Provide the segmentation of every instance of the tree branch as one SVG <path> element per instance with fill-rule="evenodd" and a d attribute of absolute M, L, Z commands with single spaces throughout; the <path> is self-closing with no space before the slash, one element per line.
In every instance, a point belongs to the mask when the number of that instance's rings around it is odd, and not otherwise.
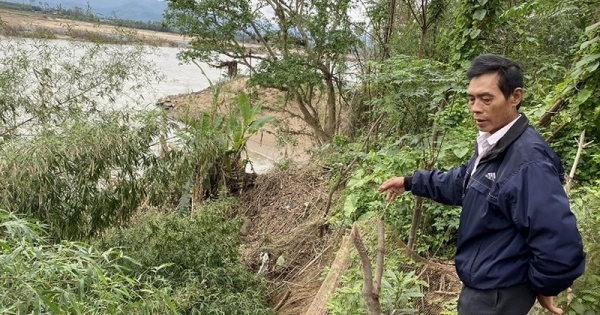
<path fill-rule="evenodd" d="M 358 160 L 358 156 L 356 156 L 346 167 L 345 169 L 341 171 L 339 176 L 336 182 L 332 188 L 329 192 L 327 201 L 325 206 L 324 217 L 326 218 L 330 209 L 333 196 L 333 194 L 339 187 L 342 181 L 346 175 L 353 166 Z M 363 151 L 367 144 L 371 135 L 380 123 L 384 116 L 384 114 L 381 114 L 372 125 L 361 147 L 360 151 Z"/>
<path fill-rule="evenodd" d="M 550 122 L 553 116 L 557 114 L 561 106 L 562 106 L 564 102 L 562 98 L 559 98 L 552 106 L 549 110 L 545 112 L 539 121 L 539 125 L 543 127 L 547 126 Z"/>
<path fill-rule="evenodd" d="M 563 123 L 553 131 L 551 135 L 546 138 L 545 141 L 549 143 L 550 142 L 553 140 L 555 136 L 567 126 L 570 122 L 571 121 L 566 121 Z"/>
<path fill-rule="evenodd" d="M 418 196 L 415 199 L 414 213 L 413 214 L 410 230 L 408 245 L 407 245 L 409 249 L 414 250 L 414 245 L 416 241 L 416 236 L 418 229 L 418 227 L 423 208 L 423 201 L 422 197 Z"/>
<path fill-rule="evenodd" d="M 583 149 L 591 144 L 593 141 L 586 143 L 584 142 L 585 134 L 585 129 L 581 134 L 579 139 L 578 142 L 578 148 L 577 150 L 575 159 L 570 172 L 566 179 L 565 191 L 567 195 L 567 197 L 570 193 L 571 186 L 580 158 Z"/>
<path fill-rule="evenodd" d="M 274 52 L 272 48 L 268 43 L 266 39 L 262 35 L 258 29 L 254 21 L 250 23 L 250 24 L 256 35 L 256 36 L 259 40 L 264 46 L 268 51 L 269 55 L 274 58 L 276 58 L 276 54 Z"/>
<path fill-rule="evenodd" d="M 381 217 L 379 215 L 377 218 L 378 237 L 377 254 L 375 276 L 374 283 L 373 294 L 378 297 L 380 295 L 381 283 L 384 267 L 385 243 L 385 237 L 384 224 Z"/>
<path fill-rule="evenodd" d="M 365 300 L 365 302 L 367 309 L 369 315 L 380 315 L 381 313 L 379 300 L 379 296 L 374 294 L 373 285 L 373 280 L 371 263 L 365 246 L 360 236 L 357 223 L 354 223 L 351 232 L 351 237 L 358 252 L 362 267 L 363 273 L 363 282 L 362 295 Z"/>

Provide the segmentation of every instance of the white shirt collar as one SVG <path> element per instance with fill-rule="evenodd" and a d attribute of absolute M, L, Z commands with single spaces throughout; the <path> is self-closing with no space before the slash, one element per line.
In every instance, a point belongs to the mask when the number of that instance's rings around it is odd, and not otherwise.
<path fill-rule="evenodd" d="M 483 150 L 483 144 L 486 140 L 490 149 L 497 144 L 497 143 L 508 131 L 521 116 L 519 113 L 518 117 L 491 135 L 489 132 L 485 132 L 479 131 L 479 135 L 477 138 L 478 151 L 480 154 Z"/>

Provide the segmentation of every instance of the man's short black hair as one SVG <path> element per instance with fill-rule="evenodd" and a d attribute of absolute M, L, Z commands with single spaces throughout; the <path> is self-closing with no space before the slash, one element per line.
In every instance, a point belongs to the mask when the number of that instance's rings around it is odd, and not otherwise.
<path fill-rule="evenodd" d="M 515 89 L 523 87 L 523 78 L 522 69 L 520 65 L 514 61 L 503 56 L 491 54 L 484 54 L 473 59 L 469 68 L 467 71 L 467 76 L 469 80 L 481 75 L 493 73 L 497 73 L 499 75 L 498 84 L 499 89 L 501 90 L 506 99 L 508 99 Z M 520 108 L 520 102 L 516 109 Z"/>

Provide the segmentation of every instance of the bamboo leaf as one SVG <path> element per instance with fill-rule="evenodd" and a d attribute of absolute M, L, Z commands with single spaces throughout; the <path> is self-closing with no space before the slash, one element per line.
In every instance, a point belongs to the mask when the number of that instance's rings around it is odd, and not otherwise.
<path fill-rule="evenodd" d="M 34 289 L 38 297 L 43 303 L 43 305 L 51 309 L 54 314 L 62 314 L 64 313 L 57 304 L 53 302 L 50 298 L 46 296 L 46 293 L 53 293 L 55 292 L 47 291 L 39 291 L 38 289 Z"/>

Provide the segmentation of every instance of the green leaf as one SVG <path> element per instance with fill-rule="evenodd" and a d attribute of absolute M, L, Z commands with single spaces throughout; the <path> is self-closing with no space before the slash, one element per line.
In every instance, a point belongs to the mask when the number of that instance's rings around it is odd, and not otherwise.
<path fill-rule="evenodd" d="M 179 214 L 185 213 L 190 205 L 190 202 L 192 198 L 191 192 L 193 185 L 193 180 L 191 179 L 186 182 L 186 184 L 182 188 L 181 195 L 180 199 L 178 203 L 177 209 Z"/>
<path fill-rule="evenodd" d="M 592 91 L 588 89 L 583 89 L 578 93 L 575 99 L 575 103 L 577 104 L 581 104 L 585 102 L 592 94 Z"/>
<path fill-rule="evenodd" d="M 585 313 L 585 309 L 586 310 L 584 305 L 577 301 L 573 301 L 570 305 L 571 309 L 573 309 L 577 314 L 582 315 Z"/>
<path fill-rule="evenodd" d="M 600 26 L 600 22 L 597 22 L 591 25 L 586 27 L 585 29 L 585 33 L 588 33 L 596 29 Z"/>
<path fill-rule="evenodd" d="M 469 37 L 470 35 L 471 39 L 473 39 L 477 38 L 481 32 L 481 29 L 474 29 L 470 32 Z"/>
<path fill-rule="evenodd" d="M 582 300 L 589 302 L 590 302 L 595 305 L 599 304 L 598 303 L 598 300 L 594 297 L 590 295 L 583 295 L 582 298 Z"/>
<path fill-rule="evenodd" d="M 164 268 L 166 268 L 174 265 L 174 263 L 164 263 L 157 267 L 152 268 L 153 272 L 157 272 Z"/>
<path fill-rule="evenodd" d="M 594 37 L 593 39 L 583 42 L 580 46 L 580 50 L 583 50 L 587 48 L 591 45 L 597 42 L 599 39 L 598 37 Z"/>
<path fill-rule="evenodd" d="M 248 125 L 253 118 L 252 115 L 250 100 L 247 94 L 241 92 L 238 96 L 238 105 L 240 112 L 241 115 L 244 122 L 244 125 Z"/>
<path fill-rule="evenodd" d="M 600 60 L 600 54 L 593 54 L 591 55 L 587 55 L 579 61 L 576 63 L 575 67 L 582 67 L 587 64 L 597 61 L 599 58 Z"/>
<path fill-rule="evenodd" d="M 50 291 L 40 292 L 39 290 L 35 289 L 35 291 L 38 296 L 42 301 L 44 305 L 51 309 L 54 314 L 63 314 L 63 311 L 53 302 L 44 294 L 47 293 L 51 293 Z"/>
<path fill-rule="evenodd" d="M 469 149 L 467 148 L 457 148 L 453 150 L 454 155 L 458 158 L 462 158 L 468 153 Z"/>
<path fill-rule="evenodd" d="M 344 214 L 347 217 L 352 217 L 353 215 L 356 211 L 357 206 L 358 196 L 357 194 L 350 194 L 350 195 L 346 197 L 343 208 Z"/>
<path fill-rule="evenodd" d="M 478 0 L 479 5 L 482 6 L 483 6 L 488 3 L 488 0 Z"/>
<path fill-rule="evenodd" d="M 363 186 L 369 182 L 372 178 L 372 176 L 367 176 L 360 178 L 355 178 L 354 176 L 352 181 L 349 181 L 347 188 L 350 190 L 352 190 L 356 188 L 359 188 Z"/>
<path fill-rule="evenodd" d="M 283 266 L 285 262 L 285 259 L 283 255 L 281 255 L 277 258 L 276 265 L 277 266 Z"/>
<path fill-rule="evenodd" d="M 368 211 L 364 213 L 356 220 L 359 221 L 366 221 L 370 219 L 376 215 L 376 212 L 374 211 Z"/>
<path fill-rule="evenodd" d="M 594 62 L 587 65 L 585 69 L 586 69 L 586 71 L 591 73 L 592 72 L 596 70 L 600 64 L 600 63 L 598 60 Z"/>
<path fill-rule="evenodd" d="M 473 18 L 480 21 L 484 19 L 487 13 L 487 10 L 485 9 L 477 9 L 473 15 Z"/>
<path fill-rule="evenodd" d="M 270 122 L 275 120 L 275 117 L 273 116 L 264 116 L 266 117 L 262 117 L 254 121 L 250 124 L 249 131 L 250 133 L 254 133 L 264 126 L 266 124 Z"/>
<path fill-rule="evenodd" d="M 348 189 L 352 189 L 358 185 L 364 178 L 365 170 L 361 168 L 356 171 L 348 181 L 346 186 Z"/>

